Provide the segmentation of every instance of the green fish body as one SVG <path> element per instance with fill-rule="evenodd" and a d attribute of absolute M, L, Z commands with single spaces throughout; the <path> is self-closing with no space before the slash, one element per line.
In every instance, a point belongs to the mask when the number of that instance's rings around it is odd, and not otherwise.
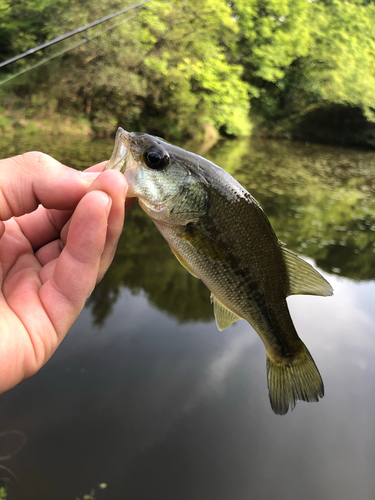
<path fill-rule="evenodd" d="M 277 238 L 265 214 L 255 199 L 232 176 L 216 165 L 201 157 L 165 142 L 161 139 L 141 133 L 129 133 L 120 128 L 117 134 L 115 148 L 111 159 L 106 168 L 114 168 L 123 172 L 129 181 L 129 197 L 138 197 L 140 205 L 151 218 L 181 264 L 193 275 L 202 280 L 211 292 L 217 326 L 221 331 L 239 319 L 246 319 L 260 336 L 265 346 L 267 355 L 267 377 L 271 407 L 276 414 L 284 414 L 300 400 L 317 402 L 324 394 L 324 386 L 318 370 L 309 352 L 295 330 L 285 298 L 293 294 L 332 295 L 332 289 L 328 282 L 307 263 L 285 247 Z"/>

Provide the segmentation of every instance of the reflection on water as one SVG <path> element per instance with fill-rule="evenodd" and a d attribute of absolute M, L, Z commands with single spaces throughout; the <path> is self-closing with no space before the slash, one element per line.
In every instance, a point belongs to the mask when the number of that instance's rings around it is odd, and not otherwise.
<path fill-rule="evenodd" d="M 279 238 L 287 244 L 289 248 L 304 256 L 312 258 L 321 269 L 357 280 L 375 279 L 375 206 L 373 201 L 375 190 L 375 153 L 363 152 L 321 146 L 272 142 L 261 143 L 242 141 L 229 141 L 216 147 L 207 157 L 227 170 L 257 198 L 270 220 Z M 190 276 L 178 263 L 146 215 L 138 208 L 128 215 L 121 244 L 111 270 L 113 277 L 110 284 L 99 285 L 91 300 L 97 321 L 102 321 L 105 316 L 105 310 L 116 297 L 103 287 L 124 285 L 133 290 L 143 289 L 152 303 L 176 316 L 181 320 L 196 319 L 211 319 L 212 312 L 205 287 L 198 281 Z"/>
<path fill-rule="evenodd" d="M 168 246 L 146 214 L 137 206 L 127 215 L 125 227 L 112 265 L 108 272 L 108 279 L 102 281 L 96 288 L 89 301 L 92 306 L 93 315 L 96 323 L 101 324 L 111 310 L 112 304 L 116 302 L 120 287 L 125 286 L 134 293 L 143 292 L 152 304 L 176 317 L 181 321 L 194 320 L 212 320 L 212 306 L 209 299 L 210 295 L 207 289 L 200 280 L 193 277 L 180 265 L 171 252 Z"/>
<path fill-rule="evenodd" d="M 113 265 L 54 357 L 36 376 L 0 397 L 0 432 L 16 428 L 29 438 L 21 453 L 3 463 L 20 479 L 11 486 L 9 498 L 31 500 L 81 498 L 95 487 L 97 499 L 166 500 L 240 500 L 244 498 L 294 500 L 324 498 L 345 500 L 374 498 L 375 420 L 374 264 L 375 246 L 375 153 L 309 145 L 271 142 L 230 141 L 217 144 L 207 156 L 229 171 L 259 200 L 280 239 L 321 269 L 336 291 L 332 298 L 293 296 L 288 301 L 297 330 L 308 345 L 325 381 L 326 397 L 317 404 L 298 403 L 296 410 L 284 417 L 276 417 L 270 409 L 266 390 L 264 349 L 262 343 L 244 320 L 223 332 L 217 332 L 207 289 L 181 267 L 152 223 L 138 207 L 130 211 Z M 109 157 L 114 141 L 66 143 L 30 141 L 29 137 L 14 145 L 0 143 L 0 157 L 32 149 L 41 149 L 72 166 L 83 168 Z M 101 482 L 109 485 L 104 491 L 97 487 Z"/>
<path fill-rule="evenodd" d="M 312 258 L 325 270 L 356 279 L 375 279 L 375 207 L 374 203 L 375 185 L 375 154 L 371 152 L 309 145 L 274 142 L 252 143 L 250 147 L 244 142 L 239 142 L 237 146 L 228 144 L 223 148 L 211 153 L 211 159 L 225 168 L 241 182 L 260 202 L 280 239 L 286 242 L 290 248 Z"/>

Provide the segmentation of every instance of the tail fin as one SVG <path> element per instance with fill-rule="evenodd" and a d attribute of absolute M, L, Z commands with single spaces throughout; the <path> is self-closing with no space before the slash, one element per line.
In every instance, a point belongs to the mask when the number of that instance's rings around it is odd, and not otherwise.
<path fill-rule="evenodd" d="M 290 407 L 292 410 L 300 399 L 309 402 L 316 402 L 324 396 L 324 385 L 315 363 L 306 347 L 304 345 L 304 351 L 292 360 L 278 361 L 273 361 L 267 355 L 267 375 L 269 395 L 271 406 L 274 412 L 279 415 L 283 415 L 287 413 Z"/>

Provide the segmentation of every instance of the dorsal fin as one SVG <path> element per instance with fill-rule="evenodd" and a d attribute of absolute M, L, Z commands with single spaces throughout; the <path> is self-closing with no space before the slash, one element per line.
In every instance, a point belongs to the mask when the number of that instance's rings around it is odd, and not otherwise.
<path fill-rule="evenodd" d="M 317 271 L 309 264 L 294 253 L 281 245 L 283 256 L 287 269 L 289 281 L 289 291 L 288 295 L 299 294 L 317 295 L 324 296 L 329 296 L 333 294 L 333 290 L 331 286 L 319 272 Z"/>
<path fill-rule="evenodd" d="M 214 308 L 214 313 L 217 327 L 220 332 L 238 320 L 243 319 L 234 313 L 225 306 L 211 293 L 211 302 L 213 302 Z"/>

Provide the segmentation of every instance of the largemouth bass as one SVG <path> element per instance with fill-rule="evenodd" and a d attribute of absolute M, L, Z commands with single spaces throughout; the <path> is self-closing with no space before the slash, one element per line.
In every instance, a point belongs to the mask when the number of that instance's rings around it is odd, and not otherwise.
<path fill-rule="evenodd" d="M 142 208 L 149 215 L 179 261 L 192 275 L 202 280 L 210 291 L 217 326 L 221 331 L 239 319 L 246 319 L 256 331 L 265 345 L 267 357 L 267 379 L 271 407 L 276 414 L 284 414 L 300 400 L 315 402 L 324 395 L 324 387 L 320 374 L 308 350 L 297 334 L 288 309 L 286 297 L 293 294 L 332 295 L 332 287 L 315 269 L 284 246 L 277 238 L 266 216 L 254 197 L 241 186 L 234 178 L 218 166 L 203 158 L 145 133 L 129 133 L 119 128 L 113 153 L 106 169 L 116 169 L 124 173 L 129 183 L 128 197 L 137 197 Z"/>

